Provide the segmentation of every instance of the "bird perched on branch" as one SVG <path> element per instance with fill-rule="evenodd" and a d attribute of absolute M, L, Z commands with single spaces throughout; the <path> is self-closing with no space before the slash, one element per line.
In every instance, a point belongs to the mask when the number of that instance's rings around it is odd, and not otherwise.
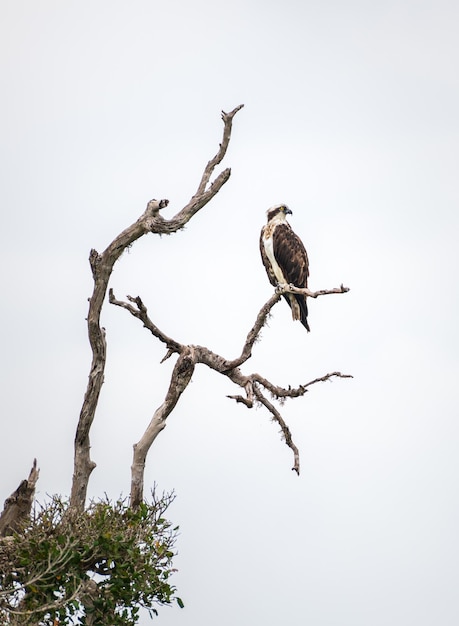
<path fill-rule="evenodd" d="M 307 282 L 309 274 L 309 264 L 306 250 L 301 240 L 292 229 L 285 216 L 293 213 L 284 203 L 271 207 L 267 212 L 267 223 L 262 229 L 260 239 L 260 249 L 263 262 L 269 279 L 272 285 L 276 287 L 291 284 L 298 288 L 307 288 Z M 308 312 L 306 295 L 287 293 L 283 295 L 291 308 L 293 320 L 300 320 L 309 333 L 310 329 L 307 320 Z"/>

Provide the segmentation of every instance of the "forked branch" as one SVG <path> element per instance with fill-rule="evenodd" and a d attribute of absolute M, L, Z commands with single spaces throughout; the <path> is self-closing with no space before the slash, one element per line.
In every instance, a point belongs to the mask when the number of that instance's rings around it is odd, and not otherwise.
<path fill-rule="evenodd" d="M 215 168 L 223 159 L 226 153 L 230 141 L 232 126 L 232 121 L 237 112 L 244 106 L 241 104 L 228 113 L 222 111 L 222 119 L 224 123 L 224 127 L 223 138 L 217 153 L 207 164 L 198 187 L 196 195 L 198 196 L 204 193 Z"/>
<path fill-rule="evenodd" d="M 277 290 L 269 300 L 262 306 L 251 329 L 248 334 L 239 357 L 231 360 L 215 353 L 207 347 L 181 344 L 168 336 L 155 325 L 149 317 L 147 310 L 140 297 L 127 296 L 127 302 L 117 300 L 111 289 L 109 296 L 111 303 L 126 310 L 167 347 L 166 359 L 176 352 L 179 356 L 173 372 L 166 399 L 156 411 L 151 422 L 139 443 L 134 445 L 134 459 L 131 476 L 131 506 L 138 505 L 143 497 L 143 477 L 147 453 L 155 438 L 165 426 L 165 421 L 191 379 L 196 364 L 200 363 L 227 377 L 244 391 L 244 395 L 229 395 L 229 397 L 251 409 L 256 402 L 265 407 L 271 415 L 272 420 L 279 424 L 283 438 L 292 451 L 294 458 L 293 470 L 298 474 L 300 470 L 299 451 L 293 440 L 290 430 L 279 411 L 263 392 L 264 389 L 275 399 L 282 403 L 285 399 L 303 396 L 313 384 L 337 378 L 352 378 L 352 376 L 338 372 L 330 373 L 294 388 L 277 386 L 256 372 L 245 376 L 239 367 L 251 357 L 252 348 L 264 325 L 272 308 L 281 298 L 282 290 Z M 339 292 L 338 290 L 321 290 L 316 296 Z M 343 287 L 342 294 L 349 290 Z"/>
<path fill-rule="evenodd" d="M 170 220 L 164 219 L 159 212 L 168 206 L 169 200 L 151 200 L 142 215 L 112 241 L 105 251 L 99 254 L 96 250 L 91 250 L 89 259 L 94 281 L 93 293 L 89 299 L 89 308 L 87 320 L 89 340 L 92 352 L 92 360 L 88 382 L 77 426 L 74 447 L 74 470 L 70 500 L 71 507 L 78 512 L 84 509 L 89 478 L 95 466 L 90 457 L 90 444 L 89 433 L 95 414 L 104 378 L 106 359 L 106 345 L 105 332 L 100 323 L 101 313 L 113 267 L 125 249 L 147 233 L 164 234 L 173 233 L 184 227 L 189 220 L 215 196 L 229 178 L 231 173 L 229 167 L 223 171 L 211 182 L 211 178 L 217 165 L 221 162 L 225 155 L 230 141 L 233 117 L 242 108 L 242 104 L 229 113 L 223 113 L 223 137 L 216 156 L 207 163 L 196 192 L 187 204 Z M 177 347 L 173 341 L 171 349 Z"/>

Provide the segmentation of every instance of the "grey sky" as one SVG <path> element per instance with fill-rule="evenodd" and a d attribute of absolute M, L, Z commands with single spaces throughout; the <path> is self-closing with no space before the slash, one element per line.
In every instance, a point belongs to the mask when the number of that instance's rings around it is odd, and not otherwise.
<path fill-rule="evenodd" d="M 453 271 L 458 263 L 458 7 L 456 2 L 293 2 L 150 2 L 4 1 L 1 6 L 1 128 L 3 305 L 2 310 L 3 435 L 0 442 L 0 498 L 6 498 L 26 474 L 35 455 L 41 468 L 39 495 L 70 492 L 73 435 L 91 362 L 84 321 L 92 282 L 87 258 L 91 246 L 100 250 L 141 214 L 150 198 L 170 198 L 167 217 L 176 212 L 194 192 L 206 161 L 215 153 L 221 136 L 220 110 L 246 104 L 236 118 L 227 161 L 233 175 L 218 197 L 181 232 L 171 237 L 146 237 L 121 258 L 111 281 L 117 296 L 141 295 L 157 325 L 179 341 L 204 344 L 228 357 L 236 355 L 260 307 L 272 293 L 259 258 L 258 237 L 268 206 L 283 201 L 293 210 L 290 222 L 305 243 L 310 256 L 312 289 L 350 285 L 350 294 L 323 298 L 310 303 L 311 334 L 292 322 L 287 305 L 280 303 L 244 371 L 258 371 L 280 385 L 299 385 L 335 369 L 355 375 L 354 380 L 324 384 L 282 408 L 301 453 L 302 476 L 291 474 L 291 454 L 263 409 L 249 411 L 225 398 L 236 389 L 200 368 L 150 455 L 145 481 L 178 494 L 169 515 L 181 526 L 176 582 L 187 608 L 160 610 L 162 625 L 288 624 L 292 626 L 453 626 L 459 622 L 458 579 L 458 289 Z M 173 361 L 158 365 L 165 352 L 133 318 L 107 305 L 103 315 L 109 353 L 106 380 L 92 436 L 92 455 L 97 464 L 90 486 L 91 495 L 128 493 L 131 450 L 165 392 Z"/>

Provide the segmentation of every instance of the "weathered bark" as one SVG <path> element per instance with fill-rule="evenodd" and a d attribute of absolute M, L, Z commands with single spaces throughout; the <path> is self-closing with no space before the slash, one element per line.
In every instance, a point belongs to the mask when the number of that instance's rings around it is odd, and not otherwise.
<path fill-rule="evenodd" d="M 89 301 L 89 310 L 87 320 L 89 340 L 92 352 L 92 361 L 88 383 L 76 431 L 74 457 L 74 471 L 70 501 L 71 507 L 78 511 L 84 510 L 87 488 L 90 475 L 96 465 L 90 458 L 90 444 L 89 433 L 95 414 L 104 378 L 104 373 L 106 361 L 106 348 L 105 331 L 100 325 L 100 316 L 109 281 L 114 265 L 124 250 L 141 236 L 149 232 L 150 225 L 157 215 L 160 209 L 168 205 L 168 200 L 152 200 L 148 204 L 144 214 L 133 224 L 122 232 L 107 248 L 103 253 L 99 254 L 93 249 L 90 254 L 90 261 L 94 282 L 93 293 Z"/>
<path fill-rule="evenodd" d="M 0 516 L 0 536 L 6 536 L 11 534 L 18 529 L 23 522 L 29 517 L 32 505 L 36 485 L 39 475 L 36 459 L 35 458 L 28 479 L 23 480 L 15 491 L 4 503 L 4 509 Z"/>
<path fill-rule="evenodd" d="M 240 105 L 228 113 L 222 112 L 222 118 L 224 123 L 223 138 L 216 155 L 207 163 L 196 192 L 184 208 L 179 211 L 172 219 L 168 220 L 159 215 L 159 211 L 168 205 L 168 200 L 151 200 L 138 220 L 116 237 L 103 253 L 91 250 L 90 261 L 94 282 L 93 292 L 89 302 L 89 309 L 87 321 L 89 339 L 92 352 L 92 360 L 88 382 L 77 426 L 74 447 L 74 470 L 70 500 L 71 508 L 76 511 L 84 511 L 89 478 L 96 465 L 90 457 L 90 429 L 93 422 L 104 378 L 106 359 L 106 347 L 105 332 L 100 323 L 100 315 L 107 291 L 109 281 L 114 265 L 124 250 L 142 236 L 148 233 L 167 234 L 176 232 L 185 226 L 190 219 L 216 195 L 232 174 L 229 168 L 224 170 L 210 183 L 216 166 L 223 160 L 229 144 L 233 117 L 244 105 Z"/>
<path fill-rule="evenodd" d="M 128 302 L 118 301 L 111 289 L 109 295 L 110 303 L 125 309 L 142 322 L 143 326 L 167 346 L 167 353 L 163 360 L 176 353 L 179 357 L 173 371 L 169 388 L 165 401 L 157 410 L 139 443 L 134 445 L 134 459 L 131 468 L 131 506 L 137 506 L 142 500 L 146 456 L 154 440 L 165 427 L 167 418 L 190 381 L 195 365 L 200 363 L 227 377 L 245 391 L 245 395 L 229 395 L 228 397 L 251 408 L 257 403 L 263 405 L 269 412 L 273 421 L 279 424 L 285 442 L 292 451 L 294 458 L 293 470 L 299 475 L 300 469 L 299 451 L 294 441 L 288 426 L 277 409 L 262 391 L 268 392 L 275 399 L 282 401 L 288 398 L 302 397 L 311 385 L 336 378 L 351 378 L 352 376 L 338 372 L 332 372 L 298 387 L 284 388 L 276 385 L 257 373 L 244 375 L 240 368 L 251 356 L 253 346 L 259 336 L 273 306 L 280 300 L 282 293 L 297 289 L 292 286 L 286 285 L 278 288 L 271 298 L 264 304 L 258 314 L 255 322 L 248 334 L 239 357 L 229 360 L 203 346 L 182 344 L 164 334 L 149 318 L 147 309 L 140 298 L 128 296 Z M 314 297 L 338 293 L 345 293 L 350 290 L 342 284 L 340 288 L 313 292 L 309 290 L 307 295 Z"/>
<path fill-rule="evenodd" d="M 186 346 L 180 353 L 172 373 L 169 388 L 165 400 L 155 412 L 153 418 L 139 442 L 133 446 L 134 450 L 133 461 L 131 468 L 131 488 L 130 503 L 131 507 L 135 508 L 139 506 L 143 499 L 144 474 L 146 458 L 149 450 L 152 444 L 160 432 L 165 428 L 167 418 L 175 407 L 180 397 L 190 381 L 194 371 L 195 361 L 194 351 L 192 346 Z"/>

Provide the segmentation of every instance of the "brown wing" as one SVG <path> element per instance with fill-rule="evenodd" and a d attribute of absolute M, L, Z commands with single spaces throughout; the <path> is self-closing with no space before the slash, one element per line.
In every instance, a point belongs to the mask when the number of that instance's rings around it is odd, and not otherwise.
<path fill-rule="evenodd" d="M 300 288 L 306 288 L 309 274 L 309 264 L 306 250 L 301 240 L 291 228 L 288 223 L 278 224 L 274 231 L 273 238 L 274 255 L 287 282 L 288 283 Z M 297 294 L 295 295 L 284 296 L 287 301 L 293 310 L 292 303 L 289 298 L 294 298 L 298 304 L 300 311 L 300 321 L 309 333 L 310 328 L 307 320 L 308 316 L 307 297 L 302 295 Z"/>
<path fill-rule="evenodd" d="M 309 274 L 309 264 L 306 250 L 301 240 L 287 223 L 277 225 L 274 230 L 273 237 L 273 245 L 275 258 L 281 269 L 288 283 L 300 288 L 306 288 Z"/>
<path fill-rule="evenodd" d="M 260 251 L 262 259 L 264 265 L 270 282 L 273 286 L 277 286 L 278 282 L 276 278 L 272 269 L 271 264 L 266 254 L 263 240 L 265 228 L 264 226 L 261 231 L 260 239 L 259 243 L 260 247 Z"/>

